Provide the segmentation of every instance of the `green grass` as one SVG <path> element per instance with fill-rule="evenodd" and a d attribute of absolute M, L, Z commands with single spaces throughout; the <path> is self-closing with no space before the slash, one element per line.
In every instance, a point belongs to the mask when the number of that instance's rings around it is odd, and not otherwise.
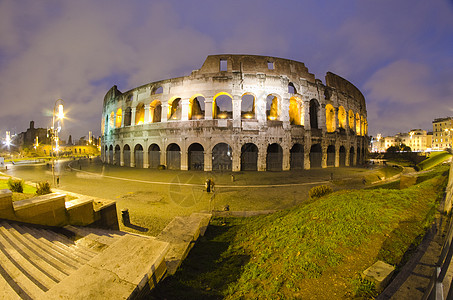
<path fill-rule="evenodd" d="M 452 156 L 450 153 L 443 151 L 445 152 L 442 152 L 434 154 L 434 153 L 428 158 L 417 165 L 418 169 L 421 170 L 427 170 L 431 168 L 440 164 Z"/>
<path fill-rule="evenodd" d="M 24 188 L 23 193 L 26 194 L 35 194 L 36 192 L 36 187 L 30 185 L 24 184 Z M 4 179 L 0 179 L 0 189 L 9 189 L 8 184 L 7 185 L 8 180 Z"/>
<path fill-rule="evenodd" d="M 226 219 L 226 226 L 223 219 L 214 219 L 205 236 L 194 248 L 178 272 L 164 281 L 152 295 L 157 299 L 163 296 L 168 299 L 192 299 L 196 298 L 213 299 L 289 299 L 294 298 L 325 299 L 337 294 L 337 298 L 370 297 L 375 295 L 373 285 L 360 279 L 360 273 L 379 259 L 397 266 L 402 265 L 432 222 L 437 202 L 441 197 L 446 176 L 436 176 L 407 189 L 401 190 L 376 189 L 339 191 L 322 198 L 301 204 L 295 207 L 269 215 L 242 219 Z"/>

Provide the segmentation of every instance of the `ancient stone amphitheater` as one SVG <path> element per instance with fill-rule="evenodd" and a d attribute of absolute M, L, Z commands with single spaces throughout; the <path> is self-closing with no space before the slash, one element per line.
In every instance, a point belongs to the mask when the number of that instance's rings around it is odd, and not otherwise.
<path fill-rule="evenodd" d="M 162 166 L 171 169 L 212 171 L 217 170 L 238 171 L 245 170 L 272 171 L 347 166 L 363 163 L 367 145 L 367 114 L 364 96 L 352 83 L 330 72 L 326 73 L 325 84 L 310 73 L 304 63 L 280 58 L 250 55 L 209 55 L 201 68 L 186 76 L 149 83 L 122 93 L 114 86 L 108 91 L 104 99 L 102 122 L 102 158 L 105 163 L 138 168 L 155 168 Z"/>

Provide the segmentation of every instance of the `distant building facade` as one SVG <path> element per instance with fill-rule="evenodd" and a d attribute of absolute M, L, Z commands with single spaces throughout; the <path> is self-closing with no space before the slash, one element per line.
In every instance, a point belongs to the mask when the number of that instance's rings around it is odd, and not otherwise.
<path fill-rule="evenodd" d="M 453 128 L 453 117 L 448 117 L 446 118 L 438 118 L 433 121 L 433 137 L 432 146 L 433 150 L 443 150 L 448 148 L 452 148 Z"/>
<path fill-rule="evenodd" d="M 34 125 L 34 121 L 30 121 L 30 127 L 24 132 L 19 133 L 15 138 L 13 142 L 16 146 L 21 147 L 27 147 L 31 146 L 36 143 L 36 138 L 38 138 L 38 142 L 41 143 L 46 143 L 44 144 L 50 143 L 50 139 L 47 136 L 47 129 L 45 128 L 35 128 Z"/>
<path fill-rule="evenodd" d="M 399 133 L 393 136 L 381 137 L 372 141 L 372 152 L 385 152 L 390 147 L 398 147 L 403 144 L 411 148 L 411 151 L 416 152 L 424 152 L 431 151 L 432 145 L 432 133 L 428 133 L 427 131 L 420 129 L 413 129 L 407 133 Z"/>

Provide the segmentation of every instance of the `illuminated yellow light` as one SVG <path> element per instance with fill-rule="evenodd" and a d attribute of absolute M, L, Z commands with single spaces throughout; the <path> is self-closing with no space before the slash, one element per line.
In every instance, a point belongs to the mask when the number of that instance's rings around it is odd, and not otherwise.
<path fill-rule="evenodd" d="M 58 117 L 59 119 L 63 119 L 64 118 L 63 105 L 64 104 L 59 104 L 58 107 Z"/>
<path fill-rule="evenodd" d="M 226 119 L 227 118 L 227 114 L 225 113 L 220 113 L 222 114 L 218 114 L 217 117 L 220 119 Z"/>
<path fill-rule="evenodd" d="M 250 113 L 248 113 L 243 116 L 247 119 L 252 119 L 253 117 L 254 116 Z"/>
<path fill-rule="evenodd" d="M 269 116 L 268 119 L 271 120 L 276 120 L 276 117 L 274 116 Z"/>

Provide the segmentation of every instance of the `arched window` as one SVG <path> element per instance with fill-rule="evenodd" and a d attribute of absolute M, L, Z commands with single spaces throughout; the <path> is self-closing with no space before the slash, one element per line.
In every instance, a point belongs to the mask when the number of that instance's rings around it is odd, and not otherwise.
<path fill-rule="evenodd" d="M 162 94 L 163 92 L 163 88 L 160 86 L 156 87 L 154 87 L 151 94 Z"/>
<path fill-rule="evenodd" d="M 341 128 L 346 129 L 346 112 L 343 106 L 340 106 L 338 110 L 338 114 L 339 126 Z"/>
<path fill-rule="evenodd" d="M 181 98 L 177 97 L 178 98 L 173 98 L 173 99 L 169 101 L 169 103 L 168 110 L 169 108 L 168 115 L 168 120 L 181 120 L 182 107 L 181 102 Z"/>
<path fill-rule="evenodd" d="M 134 155 L 135 167 L 139 168 L 143 168 L 144 164 L 143 163 L 143 148 L 141 144 L 137 144 L 134 149 Z"/>
<path fill-rule="evenodd" d="M 349 118 L 348 122 L 349 120 L 349 125 L 350 129 L 354 129 L 354 114 L 352 110 L 349 110 Z"/>
<path fill-rule="evenodd" d="M 116 128 L 120 128 L 121 127 L 122 119 L 122 110 L 120 107 L 117 111 L 116 116 L 115 126 Z"/>
<path fill-rule="evenodd" d="M 205 99 L 204 97 L 200 95 L 195 95 L 197 96 L 193 96 L 190 100 L 189 107 L 189 114 L 188 118 L 189 120 L 193 120 L 204 119 L 205 105 Z"/>
<path fill-rule="evenodd" d="M 280 105 L 279 100 L 276 96 L 272 95 L 268 95 L 266 99 L 266 111 L 267 119 L 270 120 L 279 120 L 280 112 Z"/>
<path fill-rule="evenodd" d="M 212 150 L 212 170 L 231 170 L 232 168 L 232 150 L 230 146 L 228 144 L 224 143 L 218 143 L 220 144 L 216 144 Z"/>
<path fill-rule="evenodd" d="M 297 92 L 295 87 L 293 83 L 291 81 L 288 85 L 288 93 L 292 94 L 296 94 Z"/>
<path fill-rule="evenodd" d="M 290 100 L 289 112 L 289 116 L 290 124 L 293 125 L 304 125 L 302 124 L 301 105 L 302 101 L 299 98 L 295 97 L 291 97 Z"/>
<path fill-rule="evenodd" d="M 222 93 L 217 94 L 213 99 L 213 119 L 231 119 L 232 117 L 232 96 L 227 93 L 222 92 Z"/>
<path fill-rule="evenodd" d="M 125 111 L 124 120 L 124 126 L 130 126 L 131 124 L 131 120 L 132 112 L 130 107 L 127 107 Z"/>
<path fill-rule="evenodd" d="M 325 109 L 326 111 L 326 126 L 327 132 L 334 132 L 336 128 L 335 119 L 335 112 L 334 108 L 331 104 L 327 104 Z"/>
<path fill-rule="evenodd" d="M 315 99 L 311 99 L 310 102 L 309 112 L 310 114 L 310 127 L 313 129 L 318 129 L 318 118 L 319 104 L 317 100 Z"/>
<path fill-rule="evenodd" d="M 144 124 L 144 118 L 145 112 L 144 105 L 143 103 L 139 103 L 136 108 L 135 123 L 135 125 L 139 125 Z"/>
<path fill-rule="evenodd" d="M 251 94 L 244 94 L 241 99 L 241 115 L 242 119 L 254 119 L 255 117 L 255 97 Z"/>
<path fill-rule="evenodd" d="M 150 105 L 150 117 L 151 123 L 154 123 L 161 122 L 161 118 L 162 110 L 161 102 L 158 100 L 154 100 Z"/>
<path fill-rule="evenodd" d="M 202 145 L 198 143 L 194 143 L 189 146 L 188 151 L 188 169 L 191 170 L 204 170 L 204 149 Z"/>

